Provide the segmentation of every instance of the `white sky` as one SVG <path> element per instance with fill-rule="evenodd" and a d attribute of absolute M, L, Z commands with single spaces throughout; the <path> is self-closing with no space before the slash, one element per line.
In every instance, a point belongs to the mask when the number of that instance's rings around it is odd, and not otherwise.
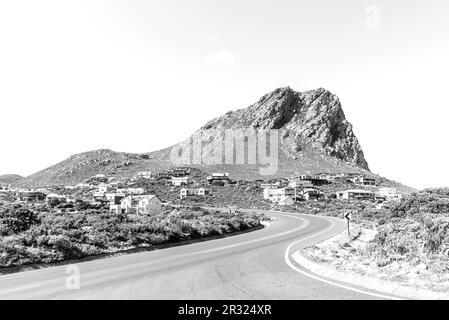
<path fill-rule="evenodd" d="M 449 0 L 417 1 L 406 0 L 288 1 L 223 0 L 109 1 L 0 1 L 0 97 L 1 141 L 0 172 L 28 175 L 58 162 L 75 153 L 101 148 L 132 152 L 153 151 L 181 141 L 207 121 L 230 110 L 248 106 L 270 90 L 287 85 L 298 91 L 323 87 L 337 94 L 361 144 L 373 172 L 418 188 L 449 185 L 448 125 L 447 78 L 449 71 Z"/>

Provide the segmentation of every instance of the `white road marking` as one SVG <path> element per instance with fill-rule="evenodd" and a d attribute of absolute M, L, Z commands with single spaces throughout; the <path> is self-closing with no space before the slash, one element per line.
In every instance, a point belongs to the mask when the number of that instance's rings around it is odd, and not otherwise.
<path fill-rule="evenodd" d="M 290 244 L 287 248 L 285 252 L 284 257 L 285 261 L 289 267 L 301 274 L 311 278 L 328 284 L 334 286 L 338 287 L 355 292 L 376 297 L 378 298 L 394 300 L 403 300 L 403 299 L 396 297 L 391 296 L 367 291 L 358 289 L 345 285 L 335 282 L 321 278 L 309 272 L 304 271 L 296 267 L 290 260 L 289 252 L 293 246 L 298 243 L 302 242 L 326 232 L 333 228 L 335 224 L 332 220 L 324 219 L 331 222 L 331 225 L 327 228 L 318 233 L 309 236 L 296 241 Z"/>

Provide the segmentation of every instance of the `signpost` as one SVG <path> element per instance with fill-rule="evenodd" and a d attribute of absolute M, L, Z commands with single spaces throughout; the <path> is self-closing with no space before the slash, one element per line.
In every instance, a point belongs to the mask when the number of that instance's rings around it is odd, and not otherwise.
<path fill-rule="evenodd" d="M 348 235 L 350 235 L 350 222 L 352 219 L 352 211 L 349 211 L 344 214 L 344 217 L 347 221 L 347 225 Z"/>

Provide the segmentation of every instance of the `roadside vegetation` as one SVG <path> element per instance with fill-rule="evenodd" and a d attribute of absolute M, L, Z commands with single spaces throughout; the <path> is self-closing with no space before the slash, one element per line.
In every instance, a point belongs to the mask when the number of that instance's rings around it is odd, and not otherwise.
<path fill-rule="evenodd" d="M 435 271 L 449 271 L 449 189 L 429 189 L 421 192 L 412 194 L 390 209 L 385 216 L 377 220 L 378 233 L 367 249 L 367 254 L 377 260 L 379 267 L 396 261 L 407 261 L 413 264 L 426 264 L 427 268 L 439 269 Z"/>
<path fill-rule="evenodd" d="M 39 206 L 15 205 L 2 204 L 0 208 L 0 267 L 7 267 L 38 263 L 47 263 L 79 258 L 141 247 L 148 247 L 188 240 L 224 235 L 239 231 L 261 227 L 262 215 L 237 213 L 231 216 L 227 213 L 204 210 L 200 208 L 168 208 L 167 212 L 156 216 L 138 215 L 113 214 L 100 207 L 78 204 L 76 208 L 62 209 L 60 204 L 54 207 L 46 205 Z"/>

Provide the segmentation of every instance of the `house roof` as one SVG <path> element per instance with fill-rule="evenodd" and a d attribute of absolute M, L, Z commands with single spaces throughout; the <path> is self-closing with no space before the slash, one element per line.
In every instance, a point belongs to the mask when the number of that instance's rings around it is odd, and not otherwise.
<path fill-rule="evenodd" d="M 157 199 L 162 200 L 156 195 L 137 195 L 132 196 L 128 196 L 122 199 L 121 202 L 126 201 L 128 199 L 132 199 L 138 201 L 145 199 L 146 199 L 150 200 L 154 198 L 159 198 Z"/>
<path fill-rule="evenodd" d="M 350 190 L 339 191 L 338 193 L 344 192 L 359 193 L 375 193 L 373 192 L 368 190 L 358 189 L 348 189 Z"/>

